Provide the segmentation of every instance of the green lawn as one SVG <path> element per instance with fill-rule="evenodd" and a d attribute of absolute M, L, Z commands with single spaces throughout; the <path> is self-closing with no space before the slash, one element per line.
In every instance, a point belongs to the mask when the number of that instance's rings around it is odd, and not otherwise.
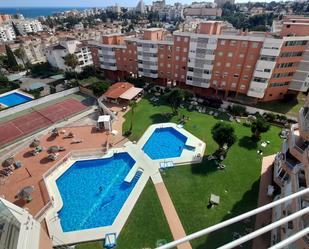
<path fill-rule="evenodd" d="M 287 102 L 283 101 L 275 101 L 262 103 L 258 103 L 255 107 L 259 108 L 276 112 L 286 114 L 295 117 L 299 116 L 298 115 L 298 111 L 299 111 L 302 106 L 303 108 L 306 99 L 306 95 L 302 93 L 300 93 L 296 99 L 292 101 Z"/>
<path fill-rule="evenodd" d="M 168 189 L 187 234 L 194 232 L 256 207 L 258 193 L 260 172 L 261 168 L 261 157 L 255 152 L 260 148 L 258 143 L 253 142 L 250 137 L 251 133 L 250 129 L 240 124 L 233 122 L 232 124 L 235 129 L 238 140 L 229 150 L 227 158 L 223 163 L 228 167 L 223 171 L 218 171 L 214 165 L 205 159 L 201 164 L 189 166 L 189 165 L 168 170 L 163 175 L 164 181 Z M 166 105 L 155 106 L 146 99 L 144 99 L 136 106 L 134 117 L 133 132 L 130 138 L 132 140 L 136 140 L 140 137 L 150 124 L 169 121 L 177 122 L 179 117 L 167 118 L 163 114 L 172 110 Z M 179 113 L 189 116 L 191 120 L 184 126 L 187 130 L 206 142 L 206 156 L 217 149 L 217 145 L 212 139 L 210 131 L 213 125 L 221 119 L 225 119 L 224 114 L 217 118 L 196 112 L 190 112 L 182 108 Z M 224 243 L 231 240 L 233 231 L 238 231 L 242 233 L 245 228 L 253 225 L 253 219 L 251 224 L 245 226 L 244 224 L 237 224 L 231 227 L 198 240 L 193 241 L 192 246 L 197 249 L 215 248 Z M 267 148 L 263 149 L 265 156 L 277 152 L 280 148 L 281 141 L 278 135 L 280 128 L 272 126 L 269 132 L 262 135 L 262 140 L 269 140 L 270 144 Z M 222 198 L 219 206 L 211 209 L 207 209 L 208 199 L 211 193 L 217 194 Z M 124 125 L 124 130 L 128 129 L 131 117 L 131 113 L 127 113 Z"/>
<path fill-rule="evenodd" d="M 149 181 L 145 187 L 141 195 L 132 212 L 129 217 L 125 226 L 121 232 L 117 242 L 117 249 L 129 249 L 154 248 L 156 244 L 157 239 L 164 239 L 168 241 L 173 240 L 166 220 L 158 198 L 153 184 Z M 103 249 L 103 241 L 96 241 L 77 245 L 76 249 Z"/>

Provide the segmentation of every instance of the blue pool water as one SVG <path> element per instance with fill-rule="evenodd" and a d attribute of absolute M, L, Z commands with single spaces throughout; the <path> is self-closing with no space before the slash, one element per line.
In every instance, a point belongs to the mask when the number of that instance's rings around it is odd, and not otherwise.
<path fill-rule="evenodd" d="M 13 106 L 30 101 L 33 99 L 29 97 L 19 93 L 15 92 L 14 92 L 7 95 L 0 97 L 0 104 L 3 104 L 9 107 Z"/>
<path fill-rule="evenodd" d="M 56 182 L 63 201 L 63 206 L 59 213 L 61 225 L 64 232 L 94 228 L 112 225 L 112 224 L 140 176 L 134 178 L 130 184 L 123 181 L 136 161 L 127 153 L 119 153 L 110 158 L 80 161 L 73 164 Z M 100 191 L 100 186 L 103 189 Z"/>
<path fill-rule="evenodd" d="M 145 144 L 142 149 L 150 158 L 154 160 L 159 159 L 172 158 L 176 157 L 180 157 L 181 154 L 185 146 L 186 140 L 187 142 L 187 137 L 182 134 L 173 128 L 169 127 L 167 128 L 157 128 L 152 134 Z"/>

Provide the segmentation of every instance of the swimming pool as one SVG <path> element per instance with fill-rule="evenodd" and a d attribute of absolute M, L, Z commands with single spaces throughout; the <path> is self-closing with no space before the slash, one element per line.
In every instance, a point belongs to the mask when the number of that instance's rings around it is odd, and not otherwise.
<path fill-rule="evenodd" d="M 63 232 L 66 232 L 94 228 L 112 225 L 115 219 L 139 178 L 141 174 L 137 174 L 129 184 L 123 181 L 136 161 L 126 152 L 115 154 L 110 158 L 87 160 L 75 162 L 56 182 L 58 188 L 62 199 L 63 205 L 58 214 Z"/>
<path fill-rule="evenodd" d="M 156 128 L 145 144 L 142 149 L 151 159 L 155 160 L 160 159 L 180 157 L 183 150 L 185 146 L 186 140 L 187 142 L 187 137 L 179 132 L 175 129 L 171 127 L 164 128 Z"/>
<path fill-rule="evenodd" d="M 13 92 L 6 95 L 0 96 L 0 104 L 4 104 L 5 106 L 10 107 L 27 102 L 33 100 L 31 97 L 21 94 L 17 92 Z"/>

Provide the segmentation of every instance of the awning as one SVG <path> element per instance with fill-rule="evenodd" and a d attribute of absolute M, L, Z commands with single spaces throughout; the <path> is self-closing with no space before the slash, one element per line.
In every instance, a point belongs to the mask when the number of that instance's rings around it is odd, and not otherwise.
<path fill-rule="evenodd" d="M 129 89 L 121 95 L 120 96 L 121 99 L 130 100 L 131 100 L 135 97 L 141 92 L 144 90 L 141 88 L 133 87 Z"/>

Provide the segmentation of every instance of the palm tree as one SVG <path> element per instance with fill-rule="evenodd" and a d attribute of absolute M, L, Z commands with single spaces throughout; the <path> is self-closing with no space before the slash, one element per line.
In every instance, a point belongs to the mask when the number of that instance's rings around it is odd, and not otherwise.
<path fill-rule="evenodd" d="M 129 131 L 132 132 L 134 119 L 134 111 L 137 105 L 138 104 L 134 101 L 130 101 L 130 104 L 129 105 L 131 109 L 131 118 L 130 127 Z"/>
<path fill-rule="evenodd" d="M 74 54 L 69 54 L 71 53 L 67 54 L 64 58 L 63 57 L 65 65 L 69 67 L 73 72 L 74 70 L 75 76 L 76 80 L 77 79 L 76 68 L 79 64 L 79 62 L 77 56 Z"/>
<path fill-rule="evenodd" d="M 255 121 L 253 121 L 251 125 L 252 137 L 259 140 L 260 138 L 261 133 L 267 132 L 270 128 L 270 124 L 262 117 L 258 117 Z"/>
<path fill-rule="evenodd" d="M 178 88 L 174 88 L 166 95 L 166 99 L 169 103 L 171 106 L 172 110 L 174 114 L 178 114 L 178 110 L 181 104 L 184 100 L 189 98 L 194 95 L 190 92 L 190 91 Z"/>

